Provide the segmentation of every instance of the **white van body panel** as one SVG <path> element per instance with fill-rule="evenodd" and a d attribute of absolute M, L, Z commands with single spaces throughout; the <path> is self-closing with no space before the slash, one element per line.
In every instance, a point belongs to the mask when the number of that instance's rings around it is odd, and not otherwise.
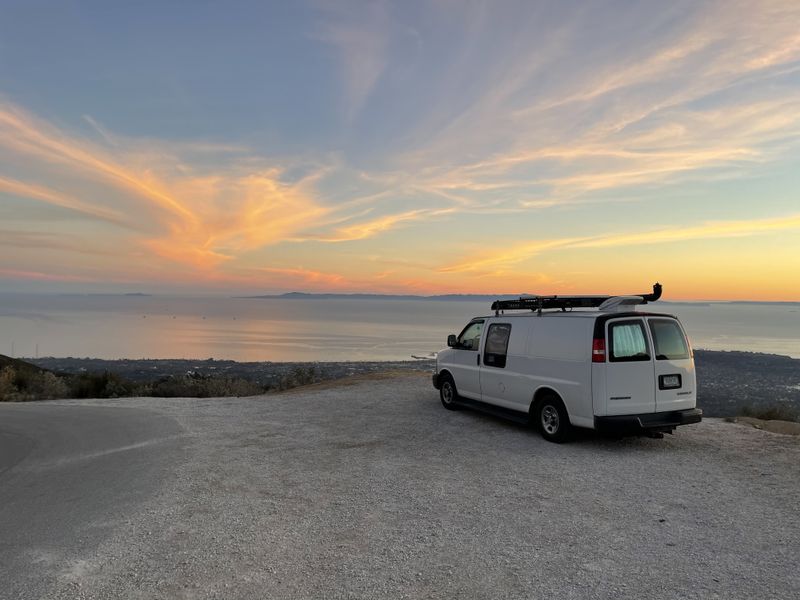
<path fill-rule="evenodd" d="M 552 389 L 561 397 L 571 418 L 575 423 L 586 422 L 590 427 L 594 417 L 591 398 L 591 345 L 593 320 L 584 318 L 563 318 L 557 314 L 548 314 L 538 318 L 524 317 L 531 325 L 531 332 L 529 336 L 526 361 L 524 367 L 534 393 L 529 396 L 532 402 L 535 393 L 543 388 Z"/>
<path fill-rule="evenodd" d="M 470 347 L 469 349 L 463 348 L 444 351 L 444 363 L 448 365 L 448 370 L 453 376 L 459 395 L 475 400 L 481 401 L 480 374 L 480 347 Z M 470 321 L 462 331 L 462 335 L 474 324 L 481 323 L 484 331 L 486 319 L 476 318 Z M 481 345 L 485 336 L 481 336 Z"/>
<path fill-rule="evenodd" d="M 458 393 L 462 396 L 476 400 L 481 400 L 480 375 L 480 366 L 478 363 L 479 352 L 476 350 L 460 350 L 452 354 L 451 361 L 448 365 L 448 369 L 452 374 L 455 381 Z"/>

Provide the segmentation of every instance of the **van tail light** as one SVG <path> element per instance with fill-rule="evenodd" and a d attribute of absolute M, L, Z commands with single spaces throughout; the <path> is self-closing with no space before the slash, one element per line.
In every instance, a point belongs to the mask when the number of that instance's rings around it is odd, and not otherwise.
<path fill-rule="evenodd" d="M 605 362 L 606 358 L 605 353 L 605 343 L 604 339 L 600 338 L 594 338 L 592 346 L 592 362 L 601 363 Z"/>

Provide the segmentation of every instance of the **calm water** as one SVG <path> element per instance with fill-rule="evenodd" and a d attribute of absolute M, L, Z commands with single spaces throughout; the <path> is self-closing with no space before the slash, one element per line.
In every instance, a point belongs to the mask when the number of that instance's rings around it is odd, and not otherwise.
<path fill-rule="evenodd" d="M 179 297 L 63 296 L 0 294 L 0 353 L 20 357 L 38 356 L 116 358 L 207 358 L 258 361 L 406 360 L 442 349 L 448 333 L 457 333 L 470 317 L 489 313 L 488 303 L 466 302 L 367 300 L 295 300 Z M 784 354 L 800 359 L 800 305 L 736 304 L 721 303 L 706 305 L 662 304 L 658 310 L 680 316 L 695 347 L 719 350 L 743 350 Z"/>

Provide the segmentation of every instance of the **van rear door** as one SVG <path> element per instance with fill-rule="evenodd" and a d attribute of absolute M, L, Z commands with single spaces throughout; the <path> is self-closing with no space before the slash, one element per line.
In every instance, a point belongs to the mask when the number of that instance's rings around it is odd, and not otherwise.
<path fill-rule="evenodd" d="M 655 363 L 655 384 L 656 412 L 690 409 L 696 406 L 695 388 L 696 390 L 694 363 L 685 333 L 677 320 L 669 317 L 648 317 L 647 321 L 653 344 Z"/>
<path fill-rule="evenodd" d="M 610 319 L 606 326 L 606 336 L 608 352 L 607 362 L 603 365 L 606 371 L 607 415 L 629 415 L 655 412 L 656 406 L 655 391 L 653 385 L 653 355 L 643 319 L 639 318 Z"/>

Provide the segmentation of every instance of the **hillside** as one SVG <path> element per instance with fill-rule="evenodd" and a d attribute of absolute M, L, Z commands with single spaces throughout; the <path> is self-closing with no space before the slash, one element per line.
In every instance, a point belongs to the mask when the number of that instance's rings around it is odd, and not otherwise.
<path fill-rule="evenodd" d="M 23 373 L 36 374 L 49 371 L 47 369 L 22 360 L 13 358 L 0 354 L 0 372 L 7 367 L 11 367 L 15 369 L 15 371 Z"/>

